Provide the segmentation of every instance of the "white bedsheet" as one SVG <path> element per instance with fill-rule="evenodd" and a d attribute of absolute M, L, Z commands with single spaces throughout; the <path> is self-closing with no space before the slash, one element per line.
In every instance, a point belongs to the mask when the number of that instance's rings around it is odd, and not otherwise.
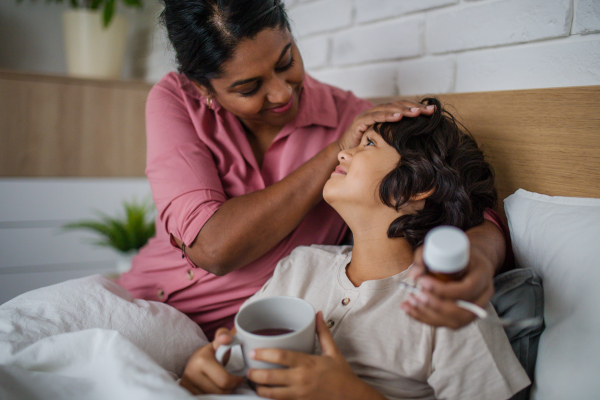
<path fill-rule="evenodd" d="M 42 339 L 3 360 L 0 369 L 0 398 L 8 400 L 17 399 L 160 399 L 190 399 L 194 397 L 179 386 L 170 374 L 136 346 L 116 331 L 101 329 L 93 329 L 61 334 Z"/>
<path fill-rule="evenodd" d="M 21 399 L 136 399 L 153 400 L 202 398 L 206 400 L 217 396 L 193 396 L 177 384 L 176 379 L 182 373 L 188 358 L 197 348 L 207 343 L 206 337 L 198 326 L 186 316 L 168 305 L 156 302 L 133 299 L 127 291 L 107 278 L 97 275 L 90 277 L 73 280 L 26 293 L 0 306 L 0 398 L 4 400 Z M 234 399 L 241 400 L 249 395 L 237 395 Z M 230 396 L 220 396 L 222 400 Z"/>

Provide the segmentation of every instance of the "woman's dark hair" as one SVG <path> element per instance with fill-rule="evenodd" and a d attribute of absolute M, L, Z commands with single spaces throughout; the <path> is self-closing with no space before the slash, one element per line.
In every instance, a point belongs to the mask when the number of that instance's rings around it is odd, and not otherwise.
<path fill-rule="evenodd" d="M 483 222 L 485 209 L 496 207 L 497 199 L 493 169 L 484 159 L 484 155 L 471 135 L 442 106 L 437 98 L 425 98 L 420 103 L 436 106 L 434 114 L 430 116 L 421 115 L 415 118 L 404 118 L 399 121 L 378 124 L 373 127 L 386 142 L 396 149 L 400 155 L 400 162 L 382 181 L 379 187 L 379 194 L 383 203 L 399 211 L 412 197 L 432 191 L 431 195 L 426 198 L 424 207 L 413 214 L 400 216 L 388 228 L 388 237 L 405 237 L 414 248 L 423 243 L 425 235 L 430 229 L 440 225 L 451 225 L 466 230 Z"/>
<path fill-rule="evenodd" d="M 265 29 L 290 29 L 288 18 L 282 0 L 162 0 L 165 6 L 160 18 L 167 28 L 168 36 L 175 50 L 179 72 L 184 74 L 191 80 L 213 90 L 210 80 L 220 76 L 222 64 L 232 57 L 235 48 L 241 40 L 254 38 L 258 33 Z"/>

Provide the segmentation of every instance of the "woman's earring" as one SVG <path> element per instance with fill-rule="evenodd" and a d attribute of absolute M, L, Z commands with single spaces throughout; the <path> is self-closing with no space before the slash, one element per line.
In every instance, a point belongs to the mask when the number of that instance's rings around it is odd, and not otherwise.
<path fill-rule="evenodd" d="M 208 107 L 212 109 L 212 107 L 213 99 L 208 97 L 206 99 L 206 103 Z"/>

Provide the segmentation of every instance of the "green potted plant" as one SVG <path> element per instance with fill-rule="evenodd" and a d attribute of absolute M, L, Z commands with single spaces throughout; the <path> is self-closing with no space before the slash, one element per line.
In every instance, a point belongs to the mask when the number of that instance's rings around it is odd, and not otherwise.
<path fill-rule="evenodd" d="M 63 28 L 68 72 L 73 75 L 85 77 L 102 78 L 120 78 L 126 46 L 126 41 L 128 30 L 128 22 L 125 16 L 116 13 L 117 0 L 68 0 L 71 7 L 63 13 Z M 120 0 L 126 7 L 142 8 L 142 0 Z M 63 0 L 47 0 L 47 2 L 63 3 Z M 15 0 L 19 3 L 24 0 Z"/>
<path fill-rule="evenodd" d="M 68 230 L 75 229 L 84 229 L 93 231 L 100 236 L 100 239 L 93 241 L 92 244 L 109 247 L 115 250 L 120 254 L 120 258 L 117 262 L 117 271 L 120 273 L 126 272 L 130 267 L 131 259 L 147 242 L 155 233 L 155 226 L 154 221 L 155 209 L 153 204 L 149 201 L 143 202 L 139 202 L 135 200 L 123 202 L 124 214 L 118 217 L 111 217 L 97 210 L 98 220 L 85 220 L 72 223 L 65 225 L 64 228 Z"/>

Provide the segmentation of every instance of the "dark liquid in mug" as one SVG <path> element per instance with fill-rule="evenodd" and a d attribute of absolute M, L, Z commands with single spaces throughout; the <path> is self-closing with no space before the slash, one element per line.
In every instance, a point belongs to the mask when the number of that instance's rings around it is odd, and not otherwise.
<path fill-rule="evenodd" d="M 265 329 L 260 329 L 252 331 L 251 333 L 256 335 L 267 336 L 276 336 L 294 332 L 294 330 L 285 328 L 263 328 Z"/>

